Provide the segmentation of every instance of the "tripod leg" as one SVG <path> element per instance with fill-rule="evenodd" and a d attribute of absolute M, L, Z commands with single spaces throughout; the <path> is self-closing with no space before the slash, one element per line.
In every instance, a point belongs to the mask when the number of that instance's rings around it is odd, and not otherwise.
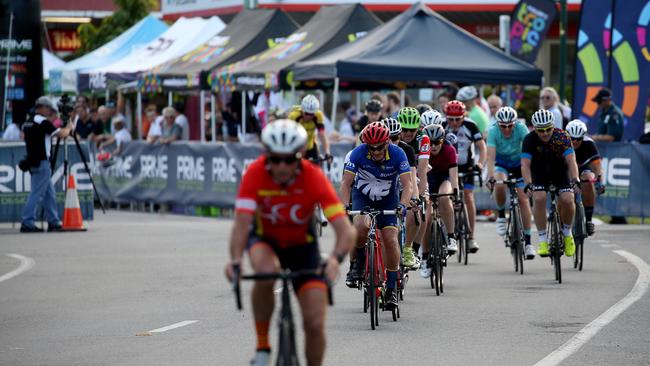
<path fill-rule="evenodd" d="M 81 159 L 87 172 L 93 188 L 94 192 L 97 196 L 101 208 L 103 213 L 105 214 L 105 208 L 102 201 L 101 197 L 98 192 L 91 172 L 88 166 L 87 161 L 84 154 L 77 137 L 76 134 L 72 134 L 72 136 L 74 140 Z"/>

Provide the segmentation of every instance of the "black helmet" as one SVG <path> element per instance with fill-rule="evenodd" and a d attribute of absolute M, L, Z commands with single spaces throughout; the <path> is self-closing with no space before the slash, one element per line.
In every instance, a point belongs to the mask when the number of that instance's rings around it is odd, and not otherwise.
<path fill-rule="evenodd" d="M 366 102 L 365 106 L 365 110 L 368 112 L 373 112 L 377 113 L 382 111 L 383 107 L 383 106 L 382 102 L 376 99 L 371 99 Z"/>
<path fill-rule="evenodd" d="M 421 115 L 425 112 L 433 109 L 430 105 L 426 104 L 418 104 L 415 108 L 417 109 L 419 114 Z"/>

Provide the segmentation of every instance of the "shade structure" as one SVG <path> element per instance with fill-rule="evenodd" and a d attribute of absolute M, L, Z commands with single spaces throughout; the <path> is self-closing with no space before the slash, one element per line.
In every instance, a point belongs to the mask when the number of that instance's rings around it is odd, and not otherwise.
<path fill-rule="evenodd" d="M 97 90 L 114 89 L 120 84 L 136 80 L 140 73 L 165 63 L 182 55 L 194 49 L 216 35 L 225 28 L 225 24 L 216 16 L 209 19 L 198 18 L 179 18 L 169 29 L 145 46 L 134 50 L 130 54 L 116 62 L 80 74 L 78 86 L 79 90 Z"/>
<path fill-rule="evenodd" d="M 125 57 L 135 49 L 142 47 L 155 39 L 169 28 L 165 23 L 150 15 L 144 18 L 120 35 L 93 51 L 62 66 L 50 70 L 50 83 L 49 81 L 50 92 L 77 92 L 77 73 L 98 68 L 115 62 Z"/>
<path fill-rule="evenodd" d="M 322 80 L 338 78 L 343 81 L 377 84 L 402 82 L 451 81 L 467 83 L 541 85 L 543 75 L 542 71 L 529 64 L 517 59 L 462 29 L 433 11 L 422 3 L 417 3 L 400 15 L 372 32 L 352 45 L 343 45 L 323 55 L 298 63 L 292 68 L 295 80 Z"/>
<path fill-rule="evenodd" d="M 289 67 L 299 61 L 322 54 L 343 44 L 353 42 L 362 37 L 369 31 L 381 24 L 379 19 L 359 4 L 346 4 L 333 6 L 323 6 L 306 24 L 273 48 L 242 60 L 238 62 L 214 69 L 209 72 L 208 81 L 213 90 L 266 89 L 289 88 L 291 76 L 288 72 Z"/>
<path fill-rule="evenodd" d="M 153 69 L 141 76 L 139 80 L 140 90 L 144 92 L 160 92 L 170 90 L 191 90 L 206 86 L 207 70 L 223 65 L 229 64 L 266 50 L 274 46 L 296 30 L 298 26 L 284 11 L 271 9 L 243 10 L 217 35 L 188 53 L 168 63 Z"/>

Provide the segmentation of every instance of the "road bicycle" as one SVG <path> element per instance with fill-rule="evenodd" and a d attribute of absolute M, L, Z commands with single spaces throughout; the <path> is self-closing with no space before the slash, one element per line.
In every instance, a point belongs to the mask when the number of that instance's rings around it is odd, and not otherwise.
<path fill-rule="evenodd" d="M 509 247 L 513 258 L 515 272 L 519 272 L 522 276 L 524 272 L 524 260 L 526 260 L 525 250 L 525 234 L 522 222 L 521 211 L 519 204 L 517 189 L 517 185 L 521 180 L 513 177 L 509 174 L 509 179 L 494 181 L 494 184 L 505 184 L 509 191 L 509 215 L 506 232 L 504 239 L 506 247 Z"/>
<path fill-rule="evenodd" d="M 553 185 L 550 185 L 547 190 L 550 195 L 550 209 L 547 221 L 547 237 L 549 241 L 549 250 L 551 262 L 555 270 L 555 278 L 560 284 L 562 282 L 561 258 L 564 252 L 564 239 L 561 228 L 560 214 L 559 216 L 557 199 L 559 195 L 559 189 Z"/>
<path fill-rule="evenodd" d="M 458 249 L 457 253 L 458 263 L 468 264 L 469 244 L 472 233 L 465 201 L 464 184 L 464 178 L 477 176 L 479 179 L 479 185 L 482 186 L 482 180 L 481 171 L 474 167 L 467 172 L 459 172 L 458 175 L 459 198 L 455 210 L 455 230 L 458 243 Z"/>
<path fill-rule="evenodd" d="M 259 281 L 260 280 L 271 280 L 280 279 L 282 284 L 281 291 L 281 309 L 279 314 L 278 325 L 279 330 L 276 366 L 298 366 L 299 362 L 297 352 L 295 337 L 295 327 L 291 305 L 290 296 L 290 282 L 294 279 L 307 276 L 323 276 L 325 264 L 321 264 L 320 268 L 308 270 L 293 271 L 285 270 L 275 273 L 260 273 L 245 275 L 241 275 L 239 266 L 234 266 L 233 285 L 233 289 L 235 293 L 237 309 L 242 310 L 241 292 L 240 281 L 245 280 Z M 328 301 L 330 306 L 333 306 L 333 301 L 331 285 L 327 282 Z"/>
<path fill-rule="evenodd" d="M 431 286 L 435 291 L 437 296 L 444 292 L 444 283 L 443 278 L 444 268 L 447 264 L 448 252 L 447 253 L 448 239 L 447 230 L 441 217 L 438 199 L 444 197 L 455 197 L 457 193 L 445 194 L 433 194 L 429 194 L 432 210 L 432 222 L 430 232 L 431 236 L 431 240 L 429 248 L 429 256 L 427 259 L 427 265 L 431 270 L 429 277 Z"/>

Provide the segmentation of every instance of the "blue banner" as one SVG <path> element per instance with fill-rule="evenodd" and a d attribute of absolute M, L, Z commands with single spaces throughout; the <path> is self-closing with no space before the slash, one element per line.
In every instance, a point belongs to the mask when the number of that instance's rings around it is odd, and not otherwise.
<path fill-rule="evenodd" d="M 557 14 L 557 10 L 554 2 L 550 0 L 521 0 L 515 8 L 511 17 L 510 42 L 510 51 L 512 55 L 522 60 L 530 63 L 534 63 L 546 35 Z"/>
<path fill-rule="evenodd" d="M 650 21 L 650 1 L 646 0 L 623 1 L 605 0 L 583 0 L 576 52 L 576 60 L 573 93 L 573 117 L 581 119 L 587 123 L 590 133 L 596 133 L 600 112 L 596 103 L 591 100 L 603 86 L 612 89 L 614 103 L 623 110 L 625 127 L 624 139 L 635 140 L 644 133 L 645 114 L 650 87 L 650 52 L 648 52 L 648 35 L 647 28 Z"/>

